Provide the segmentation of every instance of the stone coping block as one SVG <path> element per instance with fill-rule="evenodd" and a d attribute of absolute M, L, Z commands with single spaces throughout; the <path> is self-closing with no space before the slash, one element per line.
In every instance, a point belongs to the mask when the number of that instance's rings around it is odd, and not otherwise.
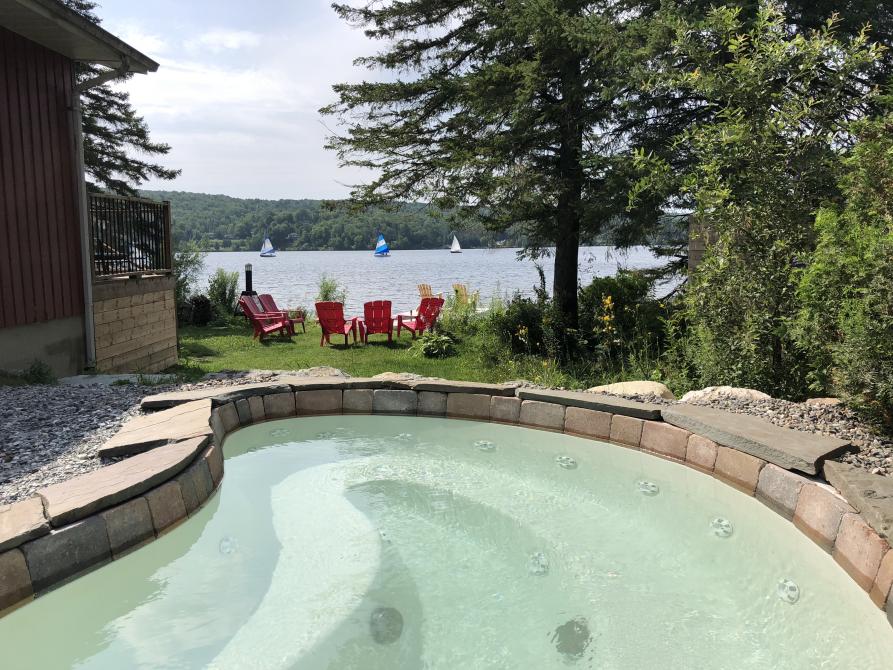
<path fill-rule="evenodd" d="M 239 385 L 214 386 L 184 391 L 176 391 L 146 396 L 141 402 L 141 407 L 144 411 L 166 409 L 197 400 L 211 399 L 215 406 L 255 396 L 291 391 L 291 387 L 287 383 L 265 382 L 256 383 Z"/>
<path fill-rule="evenodd" d="M 809 482 L 805 477 L 781 468 L 768 462 L 761 471 L 754 496 L 771 509 L 789 520 L 793 519 L 800 492 L 803 486 Z"/>
<path fill-rule="evenodd" d="M 833 558 L 840 564 L 860 587 L 867 592 L 872 588 L 882 560 L 890 548 L 886 541 L 878 536 L 870 526 L 856 513 L 847 513 L 842 518 L 832 554 Z"/>
<path fill-rule="evenodd" d="M 103 457 L 130 455 L 147 451 L 155 447 L 177 441 L 211 435 L 212 431 L 210 424 L 212 406 L 210 398 L 187 403 L 151 414 L 136 417 L 125 423 L 117 433 L 98 450 L 98 454 Z"/>
<path fill-rule="evenodd" d="M 247 425 L 253 423 L 253 418 L 248 398 L 243 398 L 234 402 L 238 416 L 239 425 Z"/>
<path fill-rule="evenodd" d="M 224 435 L 234 430 L 240 426 L 240 419 L 235 403 L 229 402 L 214 409 L 212 415 L 218 416 L 221 422 L 222 430 Z"/>
<path fill-rule="evenodd" d="M 136 547 L 140 546 L 155 537 L 155 533 L 147 500 L 142 496 L 100 513 L 106 524 L 112 556 L 119 556 Z"/>
<path fill-rule="evenodd" d="M 410 390 L 409 385 L 402 381 L 356 377 L 327 376 L 323 377 L 303 377 L 286 375 L 279 377 L 279 382 L 288 384 L 293 392 L 316 390 L 344 390 L 349 389 L 353 390 L 364 389 L 391 389 Z"/>
<path fill-rule="evenodd" d="M 640 442 L 640 448 L 680 461 L 685 460 L 689 436 L 692 434 L 687 431 L 664 423 L 652 421 L 645 421 L 643 427 Z"/>
<path fill-rule="evenodd" d="M 826 551 L 831 552 L 834 545 L 843 515 L 854 511 L 852 507 L 833 493 L 822 486 L 814 484 L 810 484 L 802 486 L 794 515 L 793 522 L 798 528 Z"/>
<path fill-rule="evenodd" d="M 47 515 L 52 525 L 58 527 L 68 524 L 137 496 L 172 477 L 185 468 L 208 445 L 208 435 L 169 445 L 144 453 L 40 490 L 38 494 L 43 500 Z"/>
<path fill-rule="evenodd" d="M 295 393 L 290 391 L 271 394 L 263 397 L 264 410 L 265 418 L 269 419 L 294 417 L 296 412 L 295 403 Z"/>
<path fill-rule="evenodd" d="M 714 468 L 714 475 L 749 495 L 754 495 L 761 470 L 765 464 L 763 460 L 743 452 L 720 446 L 717 449 L 717 456 Z"/>
<path fill-rule="evenodd" d="M 644 420 L 626 415 L 613 414 L 611 424 L 610 440 L 620 444 L 637 448 L 640 443 Z"/>
<path fill-rule="evenodd" d="M 826 458 L 846 448 L 849 443 L 839 439 L 801 432 L 779 427 L 753 416 L 693 405 L 674 405 L 665 407 L 661 413 L 664 421 L 710 439 L 721 445 L 741 451 L 789 470 L 797 470 L 810 474 L 817 474 L 819 463 Z"/>
<path fill-rule="evenodd" d="M 35 496 L 25 500 L 6 505 L 0 507 L 0 553 L 4 552 L 49 532 L 49 524 L 44 514 L 43 502 L 40 497 Z"/>
<path fill-rule="evenodd" d="M 149 505 L 153 523 L 156 533 L 160 534 L 187 516 L 186 506 L 178 480 L 172 480 L 148 492 L 145 497 Z"/>
<path fill-rule="evenodd" d="M 457 393 L 448 393 L 447 397 L 446 412 L 447 416 L 465 418 L 486 420 L 490 419 L 490 409 L 491 395 L 459 392 Z"/>
<path fill-rule="evenodd" d="M 212 444 L 205 451 L 202 456 L 207 463 L 215 488 L 219 485 L 222 480 L 224 472 L 222 450 L 220 446 Z"/>
<path fill-rule="evenodd" d="M 610 439 L 612 415 L 605 412 L 575 407 L 566 407 L 564 432 L 572 434 L 601 439 Z"/>
<path fill-rule="evenodd" d="M 431 380 L 426 379 L 408 383 L 414 391 L 423 391 L 459 394 L 463 393 L 493 396 L 514 396 L 519 385 L 515 383 L 507 384 L 498 384 L 458 381 L 437 379 Z"/>
<path fill-rule="evenodd" d="M 685 459 L 687 464 L 706 473 L 713 473 L 718 450 L 718 445 L 711 440 L 695 434 L 691 434 L 688 440 Z"/>
<path fill-rule="evenodd" d="M 373 406 L 373 389 L 344 389 L 342 396 L 343 412 L 348 413 L 371 413 Z"/>
<path fill-rule="evenodd" d="M 415 414 L 417 410 L 417 394 L 413 391 L 409 390 L 375 389 L 373 395 L 373 412 L 378 413 Z"/>
<path fill-rule="evenodd" d="M 105 521 L 97 515 L 59 529 L 22 546 L 23 551 L 31 578 L 34 592 L 38 594 L 94 567 L 109 561 L 111 557 L 110 546 Z"/>
<path fill-rule="evenodd" d="M 265 413 L 263 397 L 259 396 L 253 396 L 247 399 L 251 415 L 251 423 L 262 421 L 266 418 Z"/>
<path fill-rule="evenodd" d="M 566 406 L 560 404 L 535 400 L 523 400 L 521 404 L 519 422 L 524 425 L 560 431 L 564 431 L 565 415 Z"/>
<path fill-rule="evenodd" d="M 339 389 L 320 389 L 318 390 L 307 390 L 295 392 L 295 397 L 296 413 L 299 415 L 342 413 L 342 391 Z"/>
<path fill-rule="evenodd" d="M 873 584 L 869 593 L 872 600 L 879 608 L 884 609 L 886 603 L 888 602 L 893 585 L 893 549 L 887 551 L 882 560 Z M 893 607 L 887 606 L 892 612 Z"/>
<path fill-rule="evenodd" d="M 187 514 L 190 515 L 200 508 L 214 490 L 214 485 L 207 462 L 200 458 L 178 476 L 176 480 L 179 484 Z"/>
<path fill-rule="evenodd" d="M 433 416 L 444 416 L 447 411 L 447 394 L 442 392 L 426 391 L 422 391 L 418 393 L 418 412 L 420 415 Z"/>
<path fill-rule="evenodd" d="M 649 420 L 661 420 L 661 406 L 656 404 L 639 402 L 617 397 L 594 393 L 550 390 L 541 390 L 522 387 L 517 389 L 516 395 L 523 400 L 535 400 L 588 409 Z"/>
<path fill-rule="evenodd" d="M 24 555 L 20 549 L 13 549 L 0 554 L 0 613 L 32 596 L 33 590 L 31 579 Z"/>
<path fill-rule="evenodd" d="M 848 464 L 829 461 L 824 464 L 823 471 L 828 482 L 832 484 L 863 517 L 866 521 L 880 536 L 889 540 L 893 531 L 893 478 L 873 474 L 863 469 Z"/>
<path fill-rule="evenodd" d="M 515 424 L 519 422 L 522 399 L 515 397 L 510 397 L 494 395 L 490 399 L 490 419 L 493 421 Z"/>

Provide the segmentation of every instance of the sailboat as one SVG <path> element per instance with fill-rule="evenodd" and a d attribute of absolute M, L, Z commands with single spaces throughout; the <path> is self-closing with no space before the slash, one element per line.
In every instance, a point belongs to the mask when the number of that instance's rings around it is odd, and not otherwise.
<path fill-rule="evenodd" d="M 385 257 L 389 256 L 389 247 L 382 234 L 380 233 L 378 237 L 374 252 L 374 256 L 379 257 Z"/>
<path fill-rule="evenodd" d="M 260 257 L 276 257 L 276 250 L 273 245 L 269 237 L 265 236 L 260 252 Z"/>
<path fill-rule="evenodd" d="M 450 248 L 450 253 L 462 253 L 462 249 L 458 240 L 454 234 L 452 244 Z"/>

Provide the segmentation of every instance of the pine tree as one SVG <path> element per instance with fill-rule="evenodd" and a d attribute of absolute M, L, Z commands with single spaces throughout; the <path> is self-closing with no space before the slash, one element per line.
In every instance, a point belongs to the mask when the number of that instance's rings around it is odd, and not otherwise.
<path fill-rule="evenodd" d="M 130 102 L 129 94 L 108 83 L 85 90 L 81 95 L 85 166 L 89 189 L 96 191 L 106 190 L 121 195 L 137 196 L 137 188 L 149 178 L 169 180 L 178 176 L 181 171 L 167 168 L 153 161 L 151 157 L 167 155 L 171 148 L 168 144 L 152 141 L 146 121 L 136 113 Z M 64 0 L 65 4 L 85 18 L 96 24 L 101 23 L 94 11 L 98 4 L 88 0 Z M 79 62 L 76 71 L 76 81 L 82 82 L 101 74 L 106 69 Z M 131 74 L 115 81 L 127 80 Z"/>
<path fill-rule="evenodd" d="M 571 0 L 447 0 L 407 0 L 403 2 L 372 3 L 360 8 L 334 4 L 335 11 L 347 22 L 366 26 L 367 35 L 388 44 L 379 54 L 360 59 L 359 64 L 392 72 L 391 80 L 335 85 L 338 101 L 321 111 L 338 117 L 344 125 L 343 133 L 331 136 L 327 146 L 337 151 L 342 164 L 372 168 L 379 176 L 352 191 L 353 200 L 366 204 L 418 199 L 463 216 L 478 216 L 496 230 L 521 222 L 528 237 L 527 254 L 539 255 L 549 246 L 555 246 L 554 301 L 566 327 L 576 327 L 578 250 L 581 234 L 595 235 L 612 212 L 626 205 L 611 201 L 616 192 L 603 188 L 609 175 L 610 147 L 602 147 L 604 126 L 610 121 L 612 96 L 606 93 L 614 31 L 610 18 L 592 9 L 594 3 Z"/>

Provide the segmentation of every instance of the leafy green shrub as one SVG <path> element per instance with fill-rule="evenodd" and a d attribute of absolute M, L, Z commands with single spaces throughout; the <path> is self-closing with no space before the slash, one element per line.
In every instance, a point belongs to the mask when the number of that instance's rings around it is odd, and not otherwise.
<path fill-rule="evenodd" d="M 642 356 L 644 351 L 658 351 L 662 349 L 665 339 L 665 320 L 669 311 L 665 303 L 653 298 L 653 280 L 643 272 L 622 270 L 614 276 L 595 278 L 590 285 L 581 289 L 579 293 L 579 320 L 581 336 L 588 349 L 610 366 L 623 363 L 628 359 Z"/>
<path fill-rule="evenodd" d="M 319 280 L 318 289 L 318 293 L 315 299 L 318 302 L 338 302 L 345 303 L 347 296 L 346 288 L 339 283 L 338 280 L 323 273 Z"/>
<path fill-rule="evenodd" d="M 836 209 L 828 207 L 819 212 L 815 222 L 817 244 L 798 286 L 800 309 L 797 321 L 797 334 L 800 345 L 810 352 L 810 388 L 815 392 L 840 394 L 852 405 L 893 429 L 893 254 L 893 114 L 854 125 L 858 141 L 844 162 L 846 172 L 841 181 L 841 189 L 846 198 L 845 207 Z"/>
<path fill-rule="evenodd" d="M 425 357 L 430 358 L 444 358 L 455 355 L 456 349 L 454 340 L 447 334 L 426 332 L 419 338 L 413 346 Z"/>
<path fill-rule="evenodd" d="M 178 322 L 183 323 L 189 323 L 191 319 L 191 307 L 189 303 L 189 299 L 195 287 L 199 276 L 203 270 L 205 254 L 194 244 L 188 243 L 179 248 L 173 255 L 172 271 L 175 278 L 175 300 Z"/>
<path fill-rule="evenodd" d="M 49 365 L 42 361 L 35 359 L 23 372 L 21 376 L 28 384 L 55 384 L 57 380 L 55 375 Z"/>
<path fill-rule="evenodd" d="M 196 326 L 203 327 L 208 325 L 215 317 L 215 312 L 212 304 L 208 297 L 202 294 L 197 294 L 190 297 L 189 302 L 191 313 L 191 323 Z"/>
<path fill-rule="evenodd" d="M 460 337 L 466 336 L 475 332 L 481 320 L 478 310 L 478 293 L 469 294 L 468 302 L 461 302 L 455 293 L 447 296 L 442 310 L 437 322 L 439 328 Z"/>
<path fill-rule="evenodd" d="M 238 297 L 237 290 L 239 275 L 236 271 L 228 272 L 222 268 L 218 268 L 209 280 L 208 298 L 218 320 L 228 320 L 234 313 Z"/>

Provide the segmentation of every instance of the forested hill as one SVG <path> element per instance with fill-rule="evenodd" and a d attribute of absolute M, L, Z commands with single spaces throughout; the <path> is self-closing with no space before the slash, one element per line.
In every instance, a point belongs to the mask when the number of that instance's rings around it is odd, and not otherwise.
<path fill-rule="evenodd" d="M 395 211 L 378 210 L 358 213 L 327 207 L 322 199 L 280 200 L 244 199 L 227 196 L 175 191 L 145 190 L 140 193 L 147 198 L 171 201 L 173 235 L 177 242 L 195 242 L 209 250 L 255 250 L 260 248 L 266 230 L 277 249 L 308 250 L 355 250 L 372 249 L 380 231 L 393 249 L 436 249 L 449 246 L 454 231 L 465 248 L 502 246 L 519 247 L 526 243 L 520 227 L 497 233 L 485 230 L 480 223 L 470 222 L 456 229 L 450 222 L 432 212 L 424 204 L 407 203 Z M 668 221 L 657 233 L 649 236 L 649 243 L 663 243 L 679 234 Z M 581 241 L 585 244 L 611 244 L 608 234 L 595 239 Z"/>
<path fill-rule="evenodd" d="M 145 190 L 141 192 L 147 198 L 171 201 L 173 235 L 177 241 L 194 241 L 211 250 L 254 250 L 260 248 L 265 230 L 269 232 L 273 245 L 280 249 L 309 250 L 352 250 L 371 249 L 379 232 L 385 236 L 391 247 L 401 249 L 435 249 L 450 245 L 454 228 L 449 222 L 436 216 L 422 204 L 406 204 L 396 211 L 377 211 L 357 213 L 326 207 L 322 200 L 278 200 L 244 199 L 227 196 L 186 192 Z M 520 246 L 524 241 L 519 232 L 494 233 L 486 230 L 479 224 L 469 224 L 455 231 L 465 248 L 500 245 Z"/>

